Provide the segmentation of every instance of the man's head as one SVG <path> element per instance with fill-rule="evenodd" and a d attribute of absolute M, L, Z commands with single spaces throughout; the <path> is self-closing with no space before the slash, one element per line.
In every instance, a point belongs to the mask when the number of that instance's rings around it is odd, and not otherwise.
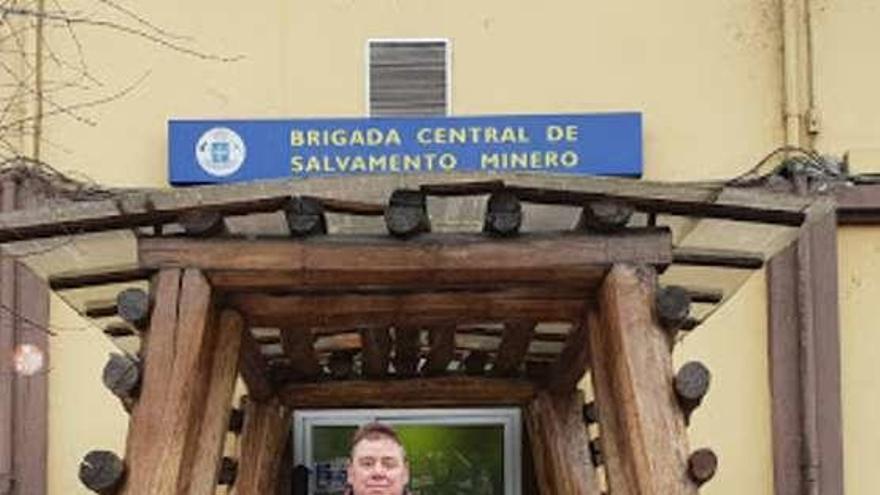
<path fill-rule="evenodd" d="M 373 422 L 360 427 L 352 438 L 349 465 L 347 471 L 348 482 L 351 486 L 354 495 L 402 495 L 409 480 L 409 469 L 404 449 L 396 433 L 388 426 Z"/>

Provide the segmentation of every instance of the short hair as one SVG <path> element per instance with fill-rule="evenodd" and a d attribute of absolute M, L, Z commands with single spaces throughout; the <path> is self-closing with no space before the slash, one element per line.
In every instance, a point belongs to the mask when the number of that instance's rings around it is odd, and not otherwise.
<path fill-rule="evenodd" d="M 385 438 L 389 439 L 394 443 L 399 446 L 405 460 L 406 454 L 405 449 L 397 433 L 393 428 L 385 424 L 374 421 L 365 424 L 359 427 L 352 436 L 350 444 L 350 455 L 353 455 L 355 447 L 361 442 L 365 440 L 375 440 Z"/>

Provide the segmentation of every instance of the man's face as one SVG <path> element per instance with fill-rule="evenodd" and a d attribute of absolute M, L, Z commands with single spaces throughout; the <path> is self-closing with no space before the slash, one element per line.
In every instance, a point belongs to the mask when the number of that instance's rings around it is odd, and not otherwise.
<path fill-rule="evenodd" d="M 354 495 L 401 495 L 409 479 L 409 470 L 403 456 L 403 449 L 392 440 L 386 437 L 379 437 L 374 439 L 362 439 L 354 448 L 351 461 L 347 471 L 348 483 L 352 486 Z"/>

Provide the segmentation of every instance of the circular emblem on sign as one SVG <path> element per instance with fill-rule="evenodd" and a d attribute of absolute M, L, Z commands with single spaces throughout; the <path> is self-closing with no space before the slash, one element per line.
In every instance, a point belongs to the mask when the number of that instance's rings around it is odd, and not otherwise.
<path fill-rule="evenodd" d="M 203 133 L 196 145 L 196 158 L 201 168 L 209 174 L 218 177 L 228 176 L 236 172 L 245 160 L 246 150 L 245 144 L 239 135 L 231 129 L 223 127 L 215 127 Z"/>

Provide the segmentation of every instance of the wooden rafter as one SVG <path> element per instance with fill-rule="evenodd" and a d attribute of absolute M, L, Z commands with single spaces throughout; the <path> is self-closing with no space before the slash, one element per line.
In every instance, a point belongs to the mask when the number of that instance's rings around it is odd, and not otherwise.
<path fill-rule="evenodd" d="M 285 354 L 290 359 L 290 365 L 295 373 L 306 379 L 312 379 L 318 376 L 322 373 L 322 368 L 317 358 L 314 345 L 315 339 L 314 335 L 311 329 L 307 327 L 282 328 L 281 334 L 283 347 Z"/>
<path fill-rule="evenodd" d="M 394 328 L 394 357 L 393 362 L 395 371 L 398 376 L 411 377 L 417 374 L 420 357 L 421 347 L 421 328 L 418 326 L 405 326 L 401 325 Z"/>
<path fill-rule="evenodd" d="M 363 374 L 368 377 L 375 378 L 379 378 L 383 377 L 387 374 L 390 360 L 391 340 L 388 327 L 383 327 L 379 328 L 367 328 L 361 330 L 362 350 L 361 354 Z"/>
<path fill-rule="evenodd" d="M 536 323 L 532 321 L 527 321 L 523 322 L 514 322 L 506 323 L 500 345 L 492 367 L 492 374 L 499 376 L 506 376 L 515 375 L 527 353 L 529 346 L 534 334 Z"/>

